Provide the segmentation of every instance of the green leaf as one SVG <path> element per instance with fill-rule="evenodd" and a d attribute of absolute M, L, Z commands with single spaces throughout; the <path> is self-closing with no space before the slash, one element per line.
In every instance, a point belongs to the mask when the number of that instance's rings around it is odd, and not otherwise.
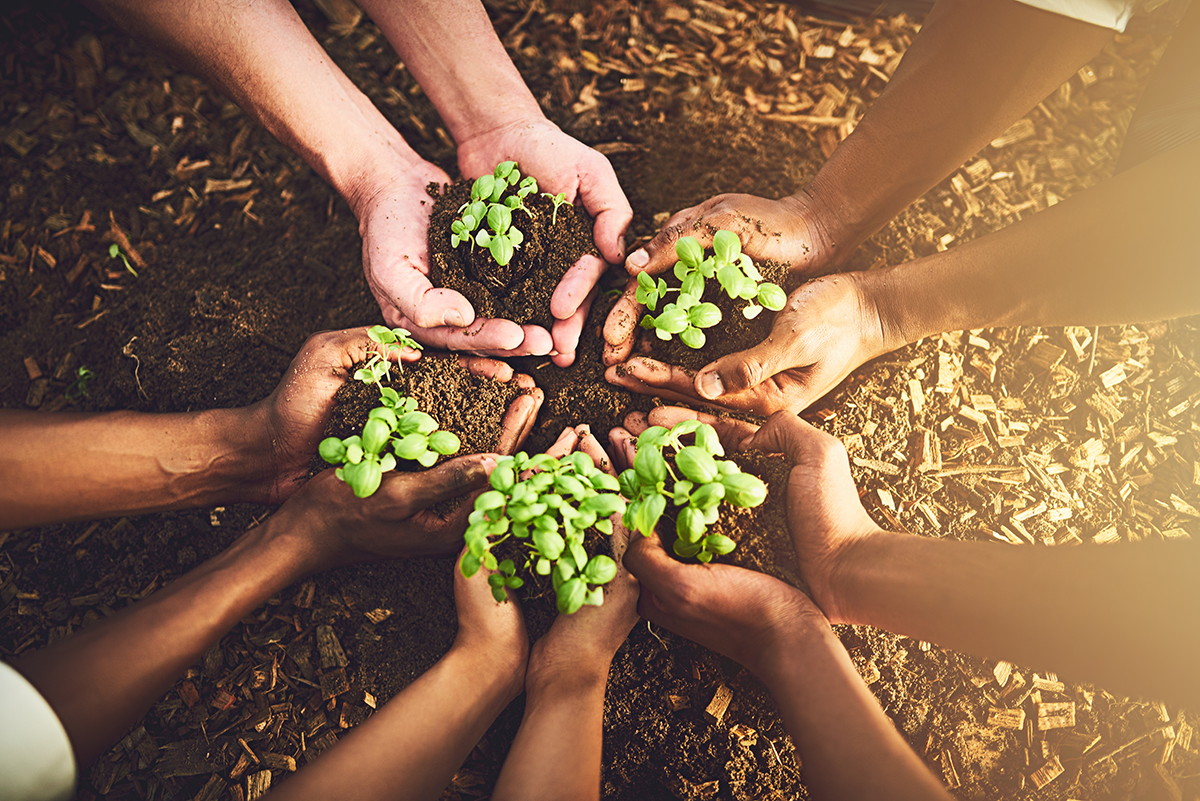
<path fill-rule="evenodd" d="M 347 465 L 344 469 L 344 474 L 346 478 L 346 483 L 351 486 L 356 496 L 360 498 L 366 498 L 373 494 L 379 487 L 382 477 L 382 470 L 380 464 L 375 461 L 363 461 L 357 464 Z"/>
<path fill-rule="evenodd" d="M 724 485 L 718 482 L 704 484 L 691 495 L 688 501 L 690 505 L 700 510 L 704 510 L 717 505 L 723 500 L 726 491 Z"/>
<path fill-rule="evenodd" d="M 348 463 L 357 464 L 362 461 L 364 454 L 364 450 L 361 444 L 361 438 L 356 436 L 352 441 L 347 441 L 345 459 Z"/>
<path fill-rule="evenodd" d="M 747 254 L 743 253 L 739 257 L 738 261 L 743 271 L 748 277 L 757 282 L 761 282 L 763 277 L 751 258 Z"/>
<path fill-rule="evenodd" d="M 539 558 L 535 565 L 535 571 L 538 575 L 545 576 L 550 574 L 552 567 L 551 560 L 544 558 Z"/>
<path fill-rule="evenodd" d="M 732 264 L 738 260 L 741 254 L 741 244 L 739 236 L 730 230 L 718 230 L 714 236 L 713 243 L 713 250 L 716 258 L 728 264 Z"/>
<path fill-rule="evenodd" d="M 393 417 L 395 408 L 400 400 L 400 395 L 396 390 L 390 387 L 385 387 L 381 389 L 381 401 L 389 408 L 393 410 Z"/>
<path fill-rule="evenodd" d="M 497 603 L 503 603 L 507 600 L 507 596 L 502 586 L 500 587 L 492 587 L 491 592 L 493 597 Z"/>
<path fill-rule="evenodd" d="M 451 432 L 442 430 L 438 430 L 430 434 L 428 440 L 428 447 L 433 451 L 442 455 L 450 455 L 456 453 L 462 445 L 458 436 Z"/>
<path fill-rule="evenodd" d="M 703 249 L 695 238 L 690 236 L 683 236 L 678 239 L 675 246 L 676 253 L 679 260 L 690 266 L 698 266 L 704 257 Z"/>
<path fill-rule="evenodd" d="M 681 279 L 682 283 L 680 289 L 680 294 L 694 297 L 698 299 L 703 295 L 705 279 L 697 272 L 691 272 Z"/>
<path fill-rule="evenodd" d="M 634 458 L 634 468 L 639 484 L 644 487 L 654 487 L 659 483 L 665 481 L 667 474 L 667 466 L 661 452 L 656 448 L 651 447 L 639 449 Z"/>
<path fill-rule="evenodd" d="M 706 335 L 698 328 L 690 326 L 679 334 L 680 340 L 688 347 L 694 350 L 698 350 L 704 347 L 706 343 Z"/>
<path fill-rule="evenodd" d="M 368 453 L 377 454 L 382 450 L 387 443 L 391 435 L 391 429 L 385 421 L 377 418 L 367 420 L 363 428 L 362 441 L 363 450 Z"/>
<path fill-rule="evenodd" d="M 765 499 L 767 490 L 763 481 L 755 476 L 741 473 L 721 477 L 721 482 L 726 488 L 726 500 L 736 506 L 748 508 L 759 506 Z"/>
<path fill-rule="evenodd" d="M 524 581 L 522 578 L 515 576 L 510 576 L 505 579 L 504 584 L 507 588 L 515 590 L 519 589 L 524 586 Z"/>
<path fill-rule="evenodd" d="M 592 496 L 584 500 L 580 508 L 592 513 L 599 518 L 606 518 L 624 509 L 625 503 L 620 496 L 606 493 Z"/>
<path fill-rule="evenodd" d="M 616 492 L 620 490 L 619 482 L 617 478 L 600 470 L 596 470 L 587 478 L 594 489 L 600 491 Z"/>
<path fill-rule="evenodd" d="M 650 536 L 666 508 L 666 498 L 661 495 L 653 495 L 643 501 L 637 511 L 634 522 L 634 527 L 645 536 Z"/>
<path fill-rule="evenodd" d="M 556 477 L 555 482 L 555 486 L 560 492 L 564 492 L 579 500 L 586 496 L 589 492 L 583 483 L 577 477 L 570 475 L 561 475 Z M 581 454 L 586 458 L 586 454 Z"/>
<path fill-rule="evenodd" d="M 328 437 L 319 443 L 319 454 L 325 461 L 331 464 L 341 464 L 345 459 L 346 451 L 346 447 L 341 440 L 336 437 Z"/>
<path fill-rule="evenodd" d="M 410 461 L 416 460 L 423 454 L 427 452 L 427 436 L 417 433 L 412 433 L 393 441 L 393 450 L 397 457 Z"/>
<path fill-rule="evenodd" d="M 729 554 L 736 546 L 735 541 L 726 536 L 718 534 L 708 535 L 704 540 L 704 545 L 705 549 L 719 555 Z"/>
<path fill-rule="evenodd" d="M 494 176 L 497 178 L 508 179 L 516 166 L 517 162 L 513 161 L 505 161 L 498 164 L 497 165 L 494 170 Z"/>
<path fill-rule="evenodd" d="M 559 612 L 565 614 L 573 614 L 582 606 L 586 596 L 587 587 L 584 581 L 578 578 L 572 578 L 562 584 L 557 593 L 557 607 Z"/>
<path fill-rule="evenodd" d="M 639 493 L 639 485 L 634 468 L 628 468 L 620 473 L 617 479 L 621 495 L 630 500 L 638 497 Z"/>
<path fill-rule="evenodd" d="M 716 456 L 724 455 L 725 451 L 715 430 L 710 424 L 703 424 L 696 429 L 695 445 Z"/>
<path fill-rule="evenodd" d="M 504 583 L 504 576 L 498 573 L 495 573 L 488 575 L 487 580 L 488 584 L 493 587 L 503 587 Z"/>
<path fill-rule="evenodd" d="M 535 530 L 532 535 L 533 542 L 541 556 L 550 560 L 558 560 L 566 546 L 566 542 L 561 535 L 555 531 Z"/>
<path fill-rule="evenodd" d="M 675 305 L 680 309 L 686 312 L 692 308 L 700 304 L 699 298 L 689 294 L 680 294 L 680 295 Z"/>
<path fill-rule="evenodd" d="M 491 243 L 493 238 L 490 232 L 481 229 L 475 236 L 475 243 L 481 247 L 488 247 Z"/>
<path fill-rule="evenodd" d="M 613 532 L 613 522 L 609 519 L 602 519 L 604 520 L 599 520 L 595 523 L 594 528 L 601 533 L 605 535 L 611 535 Z"/>
<path fill-rule="evenodd" d="M 434 418 L 424 412 L 414 411 L 403 415 L 398 419 L 396 430 L 399 435 L 404 436 L 414 433 L 428 435 L 438 429 L 438 423 Z"/>
<path fill-rule="evenodd" d="M 396 429 L 398 422 L 398 417 L 393 409 L 386 405 L 372 409 L 368 415 L 368 419 L 377 419 L 383 421 L 388 427 L 389 434 Z"/>
<path fill-rule="evenodd" d="M 477 510 L 485 511 L 503 507 L 507 497 L 500 491 L 493 490 L 482 493 L 476 500 L 474 507 Z"/>
<path fill-rule="evenodd" d="M 673 545 L 673 549 L 676 554 L 683 558 L 691 558 L 701 551 L 701 543 L 689 543 L 681 539 L 677 539 Z"/>
<path fill-rule="evenodd" d="M 508 491 L 512 490 L 516 483 L 516 472 L 513 466 L 511 458 L 506 457 L 502 457 L 493 470 L 489 478 L 489 483 L 495 490 Z"/>
<path fill-rule="evenodd" d="M 578 570 L 582 571 L 588 562 L 588 554 L 581 544 L 568 541 L 568 546 L 572 558 Z"/>
<path fill-rule="evenodd" d="M 396 459 L 393 454 L 388 453 L 382 455 L 380 458 L 380 464 L 382 472 L 387 472 L 393 470 L 396 465 Z"/>
<path fill-rule="evenodd" d="M 746 319 L 751 320 L 756 319 L 761 313 L 764 307 L 754 304 L 750 304 L 743 308 L 741 313 Z"/>
<path fill-rule="evenodd" d="M 683 331 L 688 325 L 686 311 L 673 304 L 669 304 L 655 320 L 655 327 L 671 334 L 677 334 Z"/>
<path fill-rule="evenodd" d="M 488 223 L 494 233 L 499 234 L 503 234 L 510 228 L 512 221 L 512 211 L 508 207 L 497 204 L 492 204 L 488 209 L 487 217 Z"/>
<path fill-rule="evenodd" d="M 671 440 L 670 433 L 665 427 L 655 425 L 647 428 L 638 438 L 636 443 L 636 447 L 638 451 L 648 448 L 660 448 Z"/>
<path fill-rule="evenodd" d="M 416 461 L 422 466 L 426 468 L 432 467 L 437 460 L 438 455 L 435 451 L 427 450 L 426 452 L 417 457 Z"/>
<path fill-rule="evenodd" d="M 490 570 L 495 570 L 497 567 L 497 561 L 494 555 L 489 551 L 483 555 L 483 566 Z"/>
<path fill-rule="evenodd" d="M 702 563 L 708 564 L 713 558 L 713 554 L 707 551 L 702 548 L 701 551 L 696 554 L 696 558 Z"/>
<path fill-rule="evenodd" d="M 605 554 L 597 554 L 587 563 L 583 571 L 583 576 L 589 584 L 600 585 L 607 583 L 617 576 L 617 566 L 614 560 Z"/>
<path fill-rule="evenodd" d="M 738 298 L 741 282 L 745 277 L 737 266 L 726 265 L 717 271 L 717 279 L 719 284 L 730 298 Z"/>
<path fill-rule="evenodd" d="M 706 528 L 703 518 L 703 514 L 697 509 L 689 506 L 681 509 L 676 520 L 676 534 L 682 539 L 690 543 L 696 542 L 700 540 Z"/>
<path fill-rule="evenodd" d="M 715 459 L 704 449 L 694 445 L 681 448 L 676 455 L 675 462 L 680 471 L 689 479 L 698 484 L 706 484 L 715 480 L 720 476 Z"/>
<path fill-rule="evenodd" d="M 486 200 L 492 195 L 495 185 L 495 177 L 492 175 L 483 175 L 478 178 L 472 186 L 471 194 L 473 199 L 480 200 Z"/>
<path fill-rule="evenodd" d="M 513 244 L 507 236 L 496 236 L 487 247 L 492 257 L 499 266 L 507 266 L 511 261 L 514 254 Z"/>
<path fill-rule="evenodd" d="M 778 311 L 785 305 L 787 296 L 783 289 L 772 283 L 764 283 L 758 286 L 757 298 L 758 302 L 764 307 L 773 311 Z"/>
<path fill-rule="evenodd" d="M 604 594 L 602 587 L 593 587 L 588 592 L 584 601 L 584 605 L 597 606 L 603 606 Z"/>
<path fill-rule="evenodd" d="M 640 322 L 640 326 L 645 329 L 654 329 L 656 328 L 654 316 L 645 313 Z"/>
<path fill-rule="evenodd" d="M 482 564 L 481 558 L 469 552 L 462 557 L 460 565 L 460 569 L 464 577 L 469 578 L 473 577 L 478 571 Z"/>
<path fill-rule="evenodd" d="M 705 302 L 697 305 L 688 310 L 688 319 L 691 324 L 698 328 L 709 328 L 715 325 L 721 321 L 721 313 L 718 307 L 714 304 Z"/>

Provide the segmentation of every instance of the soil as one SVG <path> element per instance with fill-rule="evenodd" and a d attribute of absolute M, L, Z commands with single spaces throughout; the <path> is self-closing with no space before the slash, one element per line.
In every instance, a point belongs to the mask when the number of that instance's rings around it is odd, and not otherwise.
<path fill-rule="evenodd" d="M 513 226 L 520 229 L 525 238 L 507 267 L 499 267 L 486 248 L 470 245 L 451 247 L 449 239 L 450 223 L 458 217 L 460 206 L 469 201 L 472 182 L 464 180 L 450 185 L 444 192 L 430 191 L 436 200 L 431 217 L 429 232 L 430 277 L 434 285 L 457 290 L 468 298 L 480 317 L 508 319 L 520 324 L 534 324 L 548 329 L 555 323 L 550 311 L 550 299 L 563 274 L 585 254 L 597 252 L 593 243 L 591 219 L 580 209 L 566 203 L 556 210 L 553 200 L 539 193 L 525 198 L 526 209 L 513 211 Z"/>
<path fill-rule="evenodd" d="M 169 412 L 250 404 L 268 394 L 310 332 L 378 322 L 378 308 L 362 280 L 358 228 L 347 206 L 308 168 L 217 93 L 71 1 L 9 7 L 0 19 L 0 406 L 12 409 Z M 862 367 L 805 415 L 845 441 L 864 503 L 879 524 L 919 535 L 1040 547 L 1199 534 L 1193 466 L 1200 461 L 1200 321 L 1182 320 L 1148 326 L 981 330 L 933 337 Z M 796 122 L 795 115 L 856 117 L 876 96 L 917 29 L 909 18 L 815 20 L 789 4 L 494 1 L 487 8 L 521 73 L 553 123 L 609 157 L 634 209 L 630 248 L 654 233 L 671 214 L 724 191 L 779 197 L 805 184 L 848 130 Z M 453 641 L 452 559 L 424 559 L 331 571 L 291 587 L 239 622 L 80 780 L 80 799 L 244 799 L 243 746 L 305 764 L 437 661 Z M 838 630 L 872 692 L 915 750 L 961 799 L 1093 799 L 1196 798 L 1200 791 L 1192 712 L 1108 693 L 1073 677 L 1041 699 L 1075 703 L 1076 726 L 1044 732 L 1014 731 L 987 724 L 991 706 L 1031 708 L 1032 667 L 987 661 L 865 627 Z M 648 624 L 639 624 L 614 660 L 606 699 L 603 795 L 607 800 L 807 798 L 808 793 L 770 696 L 735 663 Z M 1131 107 L 1165 43 L 1164 31 L 1132 28 L 1028 116 L 1029 137 L 985 149 L 850 256 L 854 270 L 892 264 L 959 244 L 1046 208 L 1110 175 Z M 0 656 L 6 659 L 52 642 L 149 594 L 221 550 L 271 509 L 240 505 L 0 533 Z M 296 7 L 321 43 L 424 158 L 453 170 L 453 144 L 427 99 L 373 25 L 335 31 L 308 3 Z M 612 299 L 601 294 L 587 322 L 577 364 L 561 371 L 544 359 L 518 360 L 548 395 L 528 450 L 543 450 L 566 425 L 588 422 L 600 434 L 652 401 L 604 383 L 599 332 Z M 492 726 L 443 795 L 447 799 L 486 798 L 523 714 L 519 699 Z M 739 531 L 739 553 L 765 566 L 784 564 L 754 532 Z M 321 660 L 317 629 L 341 642 L 346 664 Z M 703 712 L 722 684 L 734 700 L 719 723 Z M 86 397 L 66 397 L 79 364 L 95 372 Z M 135 255 L 136 277 L 106 255 L 112 240 Z M 1065 770 L 1039 790 L 1035 776 L 1056 757 Z M 805 46 L 828 45 L 835 57 L 799 56 Z M 624 277 L 613 272 L 602 288 L 620 289 Z"/>

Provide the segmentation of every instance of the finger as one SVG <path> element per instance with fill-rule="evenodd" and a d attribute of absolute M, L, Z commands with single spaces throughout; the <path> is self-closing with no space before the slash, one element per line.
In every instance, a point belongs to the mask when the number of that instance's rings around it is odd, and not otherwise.
<path fill-rule="evenodd" d="M 564 320 L 574 315 L 590 296 L 595 288 L 597 282 L 607 269 L 609 265 L 594 254 L 585 254 L 566 272 L 553 293 L 550 303 L 550 312 L 556 320 Z"/>
<path fill-rule="evenodd" d="M 563 459 L 574 451 L 578 442 L 579 438 L 574 428 L 567 427 L 563 430 L 555 442 L 546 450 L 546 454 L 556 459 Z"/>
<path fill-rule="evenodd" d="M 459 363 L 474 375 L 504 383 L 512 380 L 514 372 L 511 366 L 505 362 L 486 357 L 472 356 L 459 356 Z"/>
<path fill-rule="evenodd" d="M 745 440 L 760 427 L 750 422 L 727 416 L 719 416 L 680 407 L 659 407 L 651 410 L 648 417 L 650 424 L 662 426 L 669 429 L 681 421 L 692 419 L 711 425 L 716 431 L 723 445 L 729 450 L 740 449 Z"/>
<path fill-rule="evenodd" d="M 650 425 L 647 413 L 639 411 L 634 411 L 627 414 L 623 422 L 625 429 L 631 434 L 636 437 L 641 435 Z"/>
<path fill-rule="evenodd" d="M 577 448 L 588 456 L 599 469 L 615 477 L 616 472 L 612 458 L 592 432 L 590 426 L 585 423 L 575 428 L 579 440 Z"/>
<path fill-rule="evenodd" d="M 677 366 L 668 365 L 645 357 L 634 357 L 623 364 L 608 367 L 604 377 L 611 383 L 636 393 L 656 396 L 676 402 L 691 404 L 706 402 L 694 393 L 692 375 Z"/>
<path fill-rule="evenodd" d="M 609 434 L 609 439 L 613 449 L 614 459 L 618 470 L 623 471 L 631 467 L 636 453 L 636 439 L 628 430 L 619 427 L 611 430 Z"/>
<path fill-rule="evenodd" d="M 625 257 L 623 238 L 632 219 L 632 209 L 617 179 L 609 160 L 597 152 L 579 188 L 578 199 L 594 220 L 593 229 L 594 240 L 601 255 L 608 263 L 619 264 Z"/>
<path fill-rule="evenodd" d="M 424 509 L 440 501 L 457 497 L 485 486 L 490 472 L 495 465 L 495 458 L 490 454 L 474 454 L 448 460 L 435 467 L 420 473 L 389 473 L 380 485 L 381 497 L 398 504 L 414 512 Z"/>
<path fill-rule="evenodd" d="M 656 597 L 656 603 L 663 596 L 668 594 L 670 587 L 686 582 L 686 576 L 680 576 L 681 571 L 686 570 L 685 566 L 667 554 L 658 537 L 631 536 L 627 549 L 623 556 L 623 564 L 638 580 L 642 586 L 643 597 L 647 591 Z M 639 603 L 639 611 L 643 616 L 647 615 Z M 660 610 L 663 605 L 659 602 L 654 605 Z"/>
<path fill-rule="evenodd" d="M 792 338 L 784 336 L 778 337 L 772 335 L 762 342 L 744 351 L 728 355 L 702 368 L 695 376 L 694 388 L 697 395 L 709 401 L 719 401 L 727 394 L 734 395 L 752 390 L 777 374 L 792 367 L 805 366 L 797 364 L 795 356 L 785 344 Z"/>
<path fill-rule="evenodd" d="M 636 300 L 637 280 L 632 278 L 627 284 L 621 297 L 617 300 L 606 319 L 603 331 L 603 335 L 606 345 L 611 347 L 612 355 L 606 347 L 605 358 L 605 365 L 614 364 L 619 361 L 624 361 L 632 351 L 635 334 L 644 309 Z"/>
<path fill-rule="evenodd" d="M 742 442 L 742 448 L 753 448 L 769 453 L 784 453 L 792 464 L 799 464 L 807 453 L 813 449 L 813 445 L 823 438 L 836 439 L 817 429 L 793 413 L 780 411 L 770 417 L 757 433 Z"/>
<path fill-rule="evenodd" d="M 500 437 L 496 449 L 498 453 L 509 455 L 516 452 L 531 431 L 544 398 L 543 390 L 534 388 L 513 400 L 503 419 Z"/>
<path fill-rule="evenodd" d="M 368 277 L 373 293 L 382 307 L 393 306 L 417 328 L 428 329 L 442 326 L 461 327 L 470 325 L 475 319 L 475 312 L 469 301 L 460 293 L 450 289 L 434 287 L 425 273 L 408 259 L 396 262 L 386 262 L 382 265 L 372 264 L 373 268 Z"/>
<path fill-rule="evenodd" d="M 681 210 L 667 220 L 660 232 L 647 243 L 629 255 L 626 260 L 626 269 L 632 275 L 644 271 L 654 275 L 664 272 L 675 264 L 678 260 L 674 245 L 682 235 L 694 236 L 704 248 L 711 244 L 711 234 L 702 226 L 697 225 L 702 212 L 702 205 Z"/>
<path fill-rule="evenodd" d="M 557 367 L 564 368 L 569 366 L 575 361 L 576 352 L 583 328 L 594 300 L 598 292 L 598 288 L 594 288 L 585 300 L 569 318 L 555 322 L 551 330 L 551 334 L 554 344 L 554 355 L 550 358 Z"/>
<path fill-rule="evenodd" d="M 423 329 L 411 319 L 400 314 L 389 320 L 385 309 L 385 318 L 392 327 L 399 326 L 411 331 L 413 338 L 428 346 L 446 350 L 468 351 L 475 353 L 493 353 L 506 354 L 521 346 L 525 338 L 525 332 L 515 323 L 502 319 L 478 318 L 464 328 L 441 326 Z"/>
<path fill-rule="evenodd" d="M 504 355 L 508 357 L 529 356 L 544 356 L 550 354 L 554 349 L 554 344 L 550 332 L 540 326 L 532 325 L 522 325 L 523 339 L 522 343 Z"/>

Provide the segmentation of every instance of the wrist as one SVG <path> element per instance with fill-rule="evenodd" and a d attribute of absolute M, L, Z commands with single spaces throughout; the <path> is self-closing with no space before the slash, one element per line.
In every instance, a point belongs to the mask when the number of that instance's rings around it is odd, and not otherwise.
<path fill-rule="evenodd" d="M 581 654 L 570 660 L 552 660 L 544 657 L 535 649 L 525 674 L 525 690 L 530 695 L 568 695 L 579 694 L 598 689 L 602 693 L 606 685 L 612 657 L 599 654 L 586 657 Z"/>
<path fill-rule="evenodd" d="M 446 657 L 451 658 L 478 681 L 483 682 L 485 691 L 490 694 L 496 694 L 506 704 L 523 693 L 528 655 L 528 642 L 523 631 L 512 632 L 510 636 L 499 634 L 480 636 L 468 636 L 461 629 Z"/>
<path fill-rule="evenodd" d="M 812 659 L 822 652 L 829 652 L 842 646 L 827 620 L 820 614 L 814 613 L 799 616 L 777 631 L 777 635 L 760 651 L 754 663 L 746 665 L 768 688 L 774 696 L 781 693 L 781 687 L 796 680 L 801 673 L 800 663 Z"/>

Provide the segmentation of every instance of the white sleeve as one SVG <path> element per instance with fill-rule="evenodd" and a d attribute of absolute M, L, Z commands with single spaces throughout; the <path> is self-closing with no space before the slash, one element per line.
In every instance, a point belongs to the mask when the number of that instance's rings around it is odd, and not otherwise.
<path fill-rule="evenodd" d="M 9 665 L 0 662 L 0 801 L 66 801 L 73 796 L 76 774 L 75 758 L 67 733 L 53 709 L 33 685 Z"/>
<path fill-rule="evenodd" d="M 1118 31 L 1123 32 L 1130 18 L 1144 4 L 1138 0 L 1017 0 L 1023 4 L 1075 19 Z"/>

